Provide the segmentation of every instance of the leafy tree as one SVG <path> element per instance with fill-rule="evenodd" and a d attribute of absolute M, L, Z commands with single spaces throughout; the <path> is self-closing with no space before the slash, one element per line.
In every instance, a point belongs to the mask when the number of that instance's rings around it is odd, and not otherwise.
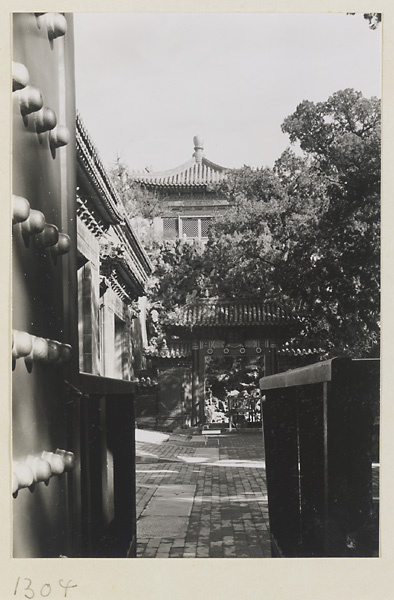
<path fill-rule="evenodd" d="M 376 350 L 379 332 L 379 230 L 380 208 L 380 102 L 377 98 L 366 99 L 358 92 L 348 89 L 336 93 L 326 102 L 317 103 L 303 102 L 283 124 L 283 131 L 288 133 L 292 142 L 298 141 L 306 156 L 312 158 L 311 167 L 320 175 L 325 188 L 326 202 L 311 236 L 302 236 L 285 265 L 283 287 L 290 297 L 297 295 L 312 318 L 309 334 L 321 339 L 329 350 L 348 354 L 365 355 Z M 293 277 L 295 263 L 302 278 Z"/>
<path fill-rule="evenodd" d="M 380 189 L 380 101 L 376 98 L 365 99 L 361 93 L 348 88 L 334 94 L 324 102 L 303 101 L 284 122 L 282 128 L 299 150 L 287 149 L 276 162 L 273 169 L 245 167 L 227 172 L 227 178 L 220 186 L 220 190 L 231 202 L 233 208 L 213 220 L 206 249 L 180 241 L 157 245 L 154 260 L 155 268 L 150 291 L 151 302 L 159 302 L 167 314 L 194 297 L 255 298 L 274 299 L 298 310 L 304 317 L 303 329 L 298 340 L 299 344 L 322 348 L 326 355 L 372 356 L 379 352 L 379 277 Z"/>
<path fill-rule="evenodd" d="M 268 169 L 251 169 L 247 167 L 229 173 L 222 190 L 233 201 L 233 209 L 215 221 L 210 236 L 205 255 L 212 267 L 212 273 L 216 280 L 216 295 L 230 297 L 248 297 L 283 298 L 280 272 L 283 262 L 287 260 L 292 247 L 296 244 L 303 231 L 306 236 L 317 221 L 317 215 L 320 205 L 324 203 L 324 188 L 319 177 L 308 169 L 306 160 L 295 156 L 290 152 L 286 152 L 282 158 L 278 172 Z"/>
<path fill-rule="evenodd" d="M 177 240 L 173 242 L 166 241 L 160 245 L 155 259 L 153 275 L 150 282 L 149 296 L 152 302 L 158 303 L 166 311 L 170 311 L 197 296 L 204 296 L 208 277 L 207 268 L 201 247 L 181 240 Z"/>
<path fill-rule="evenodd" d="M 160 200 L 157 194 L 147 190 L 133 180 L 127 167 L 122 160 L 118 157 L 113 167 L 109 172 L 112 184 L 118 193 L 128 215 L 132 221 L 138 235 L 143 242 L 148 252 L 153 256 L 157 250 L 159 242 L 154 230 L 154 218 L 160 215 Z"/>
<path fill-rule="evenodd" d="M 263 376 L 264 370 L 262 358 L 248 358 L 248 359 L 236 357 L 207 357 L 206 362 L 207 382 L 212 388 L 213 394 L 223 399 L 225 396 L 225 390 L 252 391 L 259 387 L 259 378 Z"/>
<path fill-rule="evenodd" d="M 340 354 L 365 356 L 377 351 L 379 330 L 379 232 L 380 168 L 380 103 L 376 98 L 366 99 L 358 92 L 348 89 L 336 93 L 325 102 L 315 103 L 304 101 L 284 122 L 283 131 L 288 133 L 291 142 L 300 144 L 301 157 L 288 149 L 276 163 L 273 171 L 244 169 L 230 174 L 226 184 L 227 194 L 235 203 L 234 209 L 217 221 L 212 230 L 205 255 L 214 266 L 216 293 L 225 297 L 242 295 L 272 297 L 299 308 L 306 316 L 301 343 L 313 343 L 326 351 L 327 355 Z"/>
<path fill-rule="evenodd" d="M 381 21 L 381 13 L 364 13 L 364 18 L 369 21 L 369 26 L 372 30 L 376 29 Z"/>
<path fill-rule="evenodd" d="M 381 13 L 364 13 L 363 16 L 368 22 L 370 29 L 374 30 L 377 29 L 377 28 L 381 21 Z M 347 13 L 350 15 L 354 15 L 357 13 Z"/>

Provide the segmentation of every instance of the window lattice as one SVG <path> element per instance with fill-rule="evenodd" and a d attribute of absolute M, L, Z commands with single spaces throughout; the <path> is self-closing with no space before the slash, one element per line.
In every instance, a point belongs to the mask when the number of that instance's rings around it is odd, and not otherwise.
<path fill-rule="evenodd" d="M 210 224 L 212 222 L 212 218 L 210 217 L 205 217 L 201 218 L 201 237 L 207 237 Z"/>
<path fill-rule="evenodd" d="M 178 219 L 176 218 L 163 218 L 163 232 L 164 238 L 169 239 L 176 239 L 178 236 Z"/>
<path fill-rule="evenodd" d="M 184 218 L 186 219 L 182 219 L 182 227 L 183 235 L 186 235 L 187 238 L 197 238 L 198 236 L 198 219 L 196 218 Z"/>

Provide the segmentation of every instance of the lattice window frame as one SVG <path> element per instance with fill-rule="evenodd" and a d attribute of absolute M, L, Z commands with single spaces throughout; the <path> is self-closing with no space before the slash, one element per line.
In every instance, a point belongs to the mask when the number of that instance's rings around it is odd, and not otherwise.
<path fill-rule="evenodd" d="M 212 215 L 180 215 L 177 217 L 162 217 L 163 227 L 163 238 L 167 240 L 172 240 L 185 238 L 185 239 L 190 241 L 195 240 L 201 240 L 206 241 L 208 238 L 208 229 L 213 217 Z M 191 221 L 195 221 L 195 226 L 194 231 L 185 231 L 185 222 L 189 222 Z M 173 221 L 173 226 L 169 228 L 166 224 L 171 220 Z M 174 235 L 167 235 L 172 230 Z"/>
<path fill-rule="evenodd" d="M 177 217 L 163 217 L 162 222 L 163 220 L 163 235 L 164 239 L 173 240 L 178 239 L 179 237 L 179 218 Z M 169 221 L 173 222 L 174 227 L 168 227 Z M 173 231 L 173 235 L 168 235 L 168 233 Z"/>

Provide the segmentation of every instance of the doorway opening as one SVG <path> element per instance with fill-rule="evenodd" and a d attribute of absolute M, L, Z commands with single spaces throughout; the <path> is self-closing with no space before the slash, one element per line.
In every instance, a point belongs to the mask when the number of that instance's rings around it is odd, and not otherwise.
<path fill-rule="evenodd" d="M 237 428 L 261 428 L 261 398 L 259 386 L 259 380 L 264 374 L 264 359 L 259 356 L 255 357 L 205 356 L 205 421 L 206 425 L 226 426 L 230 429 Z"/>

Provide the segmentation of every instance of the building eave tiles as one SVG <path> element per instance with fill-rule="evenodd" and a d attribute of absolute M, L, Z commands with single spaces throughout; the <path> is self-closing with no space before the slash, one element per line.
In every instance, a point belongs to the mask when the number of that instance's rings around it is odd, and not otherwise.
<path fill-rule="evenodd" d="M 196 163 L 194 159 L 175 169 L 160 173 L 133 173 L 132 176 L 135 182 L 150 187 L 204 187 L 211 184 L 217 183 L 226 179 L 226 169 L 203 158 L 201 163 Z"/>
<path fill-rule="evenodd" d="M 79 115 L 77 114 L 76 129 L 77 154 L 79 163 L 85 172 L 87 177 L 93 182 L 99 191 L 101 197 L 101 201 L 104 205 L 111 223 L 117 223 L 121 221 L 122 217 L 118 207 L 120 202 L 115 191 L 103 166 L 97 151 Z"/>
<path fill-rule="evenodd" d="M 284 309 L 275 303 L 271 302 L 241 302 L 243 301 L 226 302 L 207 300 L 202 300 L 191 305 L 188 305 L 180 309 L 172 325 L 180 327 L 213 327 L 217 326 L 224 327 L 239 327 L 265 325 L 280 325 L 300 320 L 298 316 Z"/>

